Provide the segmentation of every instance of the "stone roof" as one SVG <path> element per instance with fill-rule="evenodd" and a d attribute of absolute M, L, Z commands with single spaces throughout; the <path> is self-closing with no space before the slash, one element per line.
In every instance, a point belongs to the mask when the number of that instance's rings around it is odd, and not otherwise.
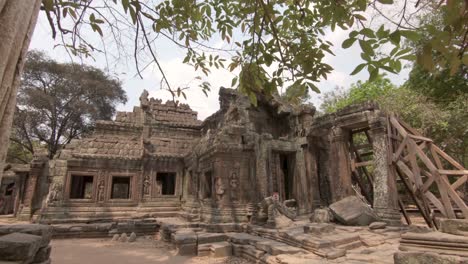
<path fill-rule="evenodd" d="M 163 105 L 162 100 L 151 98 L 149 101 L 148 105 L 145 109 L 146 113 L 148 113 L 145 123 L 156 124 L 162 124 L 174 126 L 187 127 L 199 127 L 201 124 L 203 122 L 197 119 L 197 112 L 193 111 L 187 104 L 176 104 L 172 101 L 167 101 Z"/>

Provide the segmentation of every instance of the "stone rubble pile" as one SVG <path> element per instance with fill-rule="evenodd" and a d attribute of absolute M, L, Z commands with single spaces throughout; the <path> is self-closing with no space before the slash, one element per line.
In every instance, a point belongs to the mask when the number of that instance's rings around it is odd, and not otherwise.
<path fill-rule="evenodd" d="M 51 246 L 49 245 L 52 234 L 50 226 L 29 224 L 27 225 L 6 225 L 0 226 L 0 263 L 31 264 L 50 264 L 51 262 L 50 258 Z"/>
<path fill-rule="evenodd" d="M 396 264 L 403 264 L 412 263 L 416 264 L 429 263 L 440 263 L 449 264 L 468 263 L 468 220 L 464 219 L 439 219 L 439 231 L 409 232 L 402 235 L 399 248 L 400 252 L 395 253 L 394 258 Z"/>

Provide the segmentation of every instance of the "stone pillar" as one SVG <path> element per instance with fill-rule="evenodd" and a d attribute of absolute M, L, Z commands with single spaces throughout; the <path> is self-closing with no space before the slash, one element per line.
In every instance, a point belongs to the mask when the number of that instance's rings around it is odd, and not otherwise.
<path fill-rule="evenodd" d="M 24 59 L 27 51 L 36 22 L 42 0 L 0 0 L 0 183 L 2 178 L 4 164 L 7 152 L 16 102 L 16 96 L 24 63 Z"/>
<path fill-rule="evenodd" d="M 401 216 L 398 207 L 398 195 L 396 185 L 396 179 L 394 174 L 390 168 L 389 160 L 387 131 L 386 130 L 386 123 L 385 119 L 377 118 L 370 123 L 374 156 L 374 181 L 373 185 L 374 193 L 374 198 L 373 207 L 378 216 L 391 225 L 397 225 L 401 224 Z"/>
<path fill-rule="evenodd" d="M 18 212 L 17 217 L 19 220 L 26 221 L 30 221 L 33 211 L 33 203 L 36 192 L 38 182 L 38 178 L 42 173 L 44 162 L 34 162 L 34 160 L 31 164 L 31 168 L 29 174 L 29 176 L 25 184 L 24 192 L 23 201 L 21 205 L 21 210 Z"/>
<path fill-rule="evenodd" d="M 330 156 L 328 161 L 326 165 L 330 167 L 330 179 L 329 179 L 332 203 L 340 200 L 344 198 L 353 194 L 351 176 L 351 171 L 349 151 L 348 147 L 347 138 L 347 132 L 340 128 L 334 128 L 332 130 L 330 152 Z"/>

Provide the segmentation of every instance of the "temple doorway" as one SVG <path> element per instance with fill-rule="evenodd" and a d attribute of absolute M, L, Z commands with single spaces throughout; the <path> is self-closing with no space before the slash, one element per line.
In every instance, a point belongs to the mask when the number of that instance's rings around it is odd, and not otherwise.
<path fill-rule="evenodd" d="M 278 174 L 278 180 L 277 180 L 280 199 L 284 201 L 284 200 L 295 199 L 294 190 L 294 176 L 295 160 L 294 153 L 278 153 L 278 160 L 279 160 L 277 168 Z"/>

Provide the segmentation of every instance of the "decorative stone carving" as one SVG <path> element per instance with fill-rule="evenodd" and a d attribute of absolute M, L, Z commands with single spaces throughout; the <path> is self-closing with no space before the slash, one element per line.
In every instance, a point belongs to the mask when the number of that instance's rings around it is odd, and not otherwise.
<path fill-rule="evenodd" d="M 140 100 L 140 104 L 143 109 L 148 108 L 149 104 L 149 100 L 148 98 L 149 94 L 147 90 L 145 89 L 144 89 L 139 99 Z"/>
<path fill-rule="evenodd" d="M 98 189 L 98 201 L 100 202 L 104 201 L 105 197 L 105 181 L 103 176 L 101 175 L 99 180 Z"/>
<path fill-rule="evenodd" d="M 216 197 L 218 201 L 221 201 L 225 192 L 225 188 L 221 178 L 220 177 L 216 177 L 215 182 L 215 191 Z"/>
<path fill-rule="evenodd" d="M 53 183 L 50 189 L 47 199 L 47 204 L 53 203 L 57 201 L 61 200 L 62 196 L 62 185 L 59 183 Z"/>
<path fill-rule="evenodd" d="M 143 183 L 143 192 L 144 196 L 149 196 L 150 194 L 150 190 L 151 184 L 149 175 L 145 175 Z"/>
<path fill-rule="evenodd" d="M 267 227 L 276 227 L 276 219 L 279 217 L 285 217 L 291 220 L 295 219 L 297 215 L 297 210 L 294 208 L 288 206 L 292 204 L 296 204 L 296 201 L 292 199 L 291 200 L 287 200 L 280 204 L 278 192 L 273 194 L 273 195 L 265 198 L 262 202 L 258 204 L 259 209 L 257 217 L 257 220 L 261 222 L 266 222 Z"/>

